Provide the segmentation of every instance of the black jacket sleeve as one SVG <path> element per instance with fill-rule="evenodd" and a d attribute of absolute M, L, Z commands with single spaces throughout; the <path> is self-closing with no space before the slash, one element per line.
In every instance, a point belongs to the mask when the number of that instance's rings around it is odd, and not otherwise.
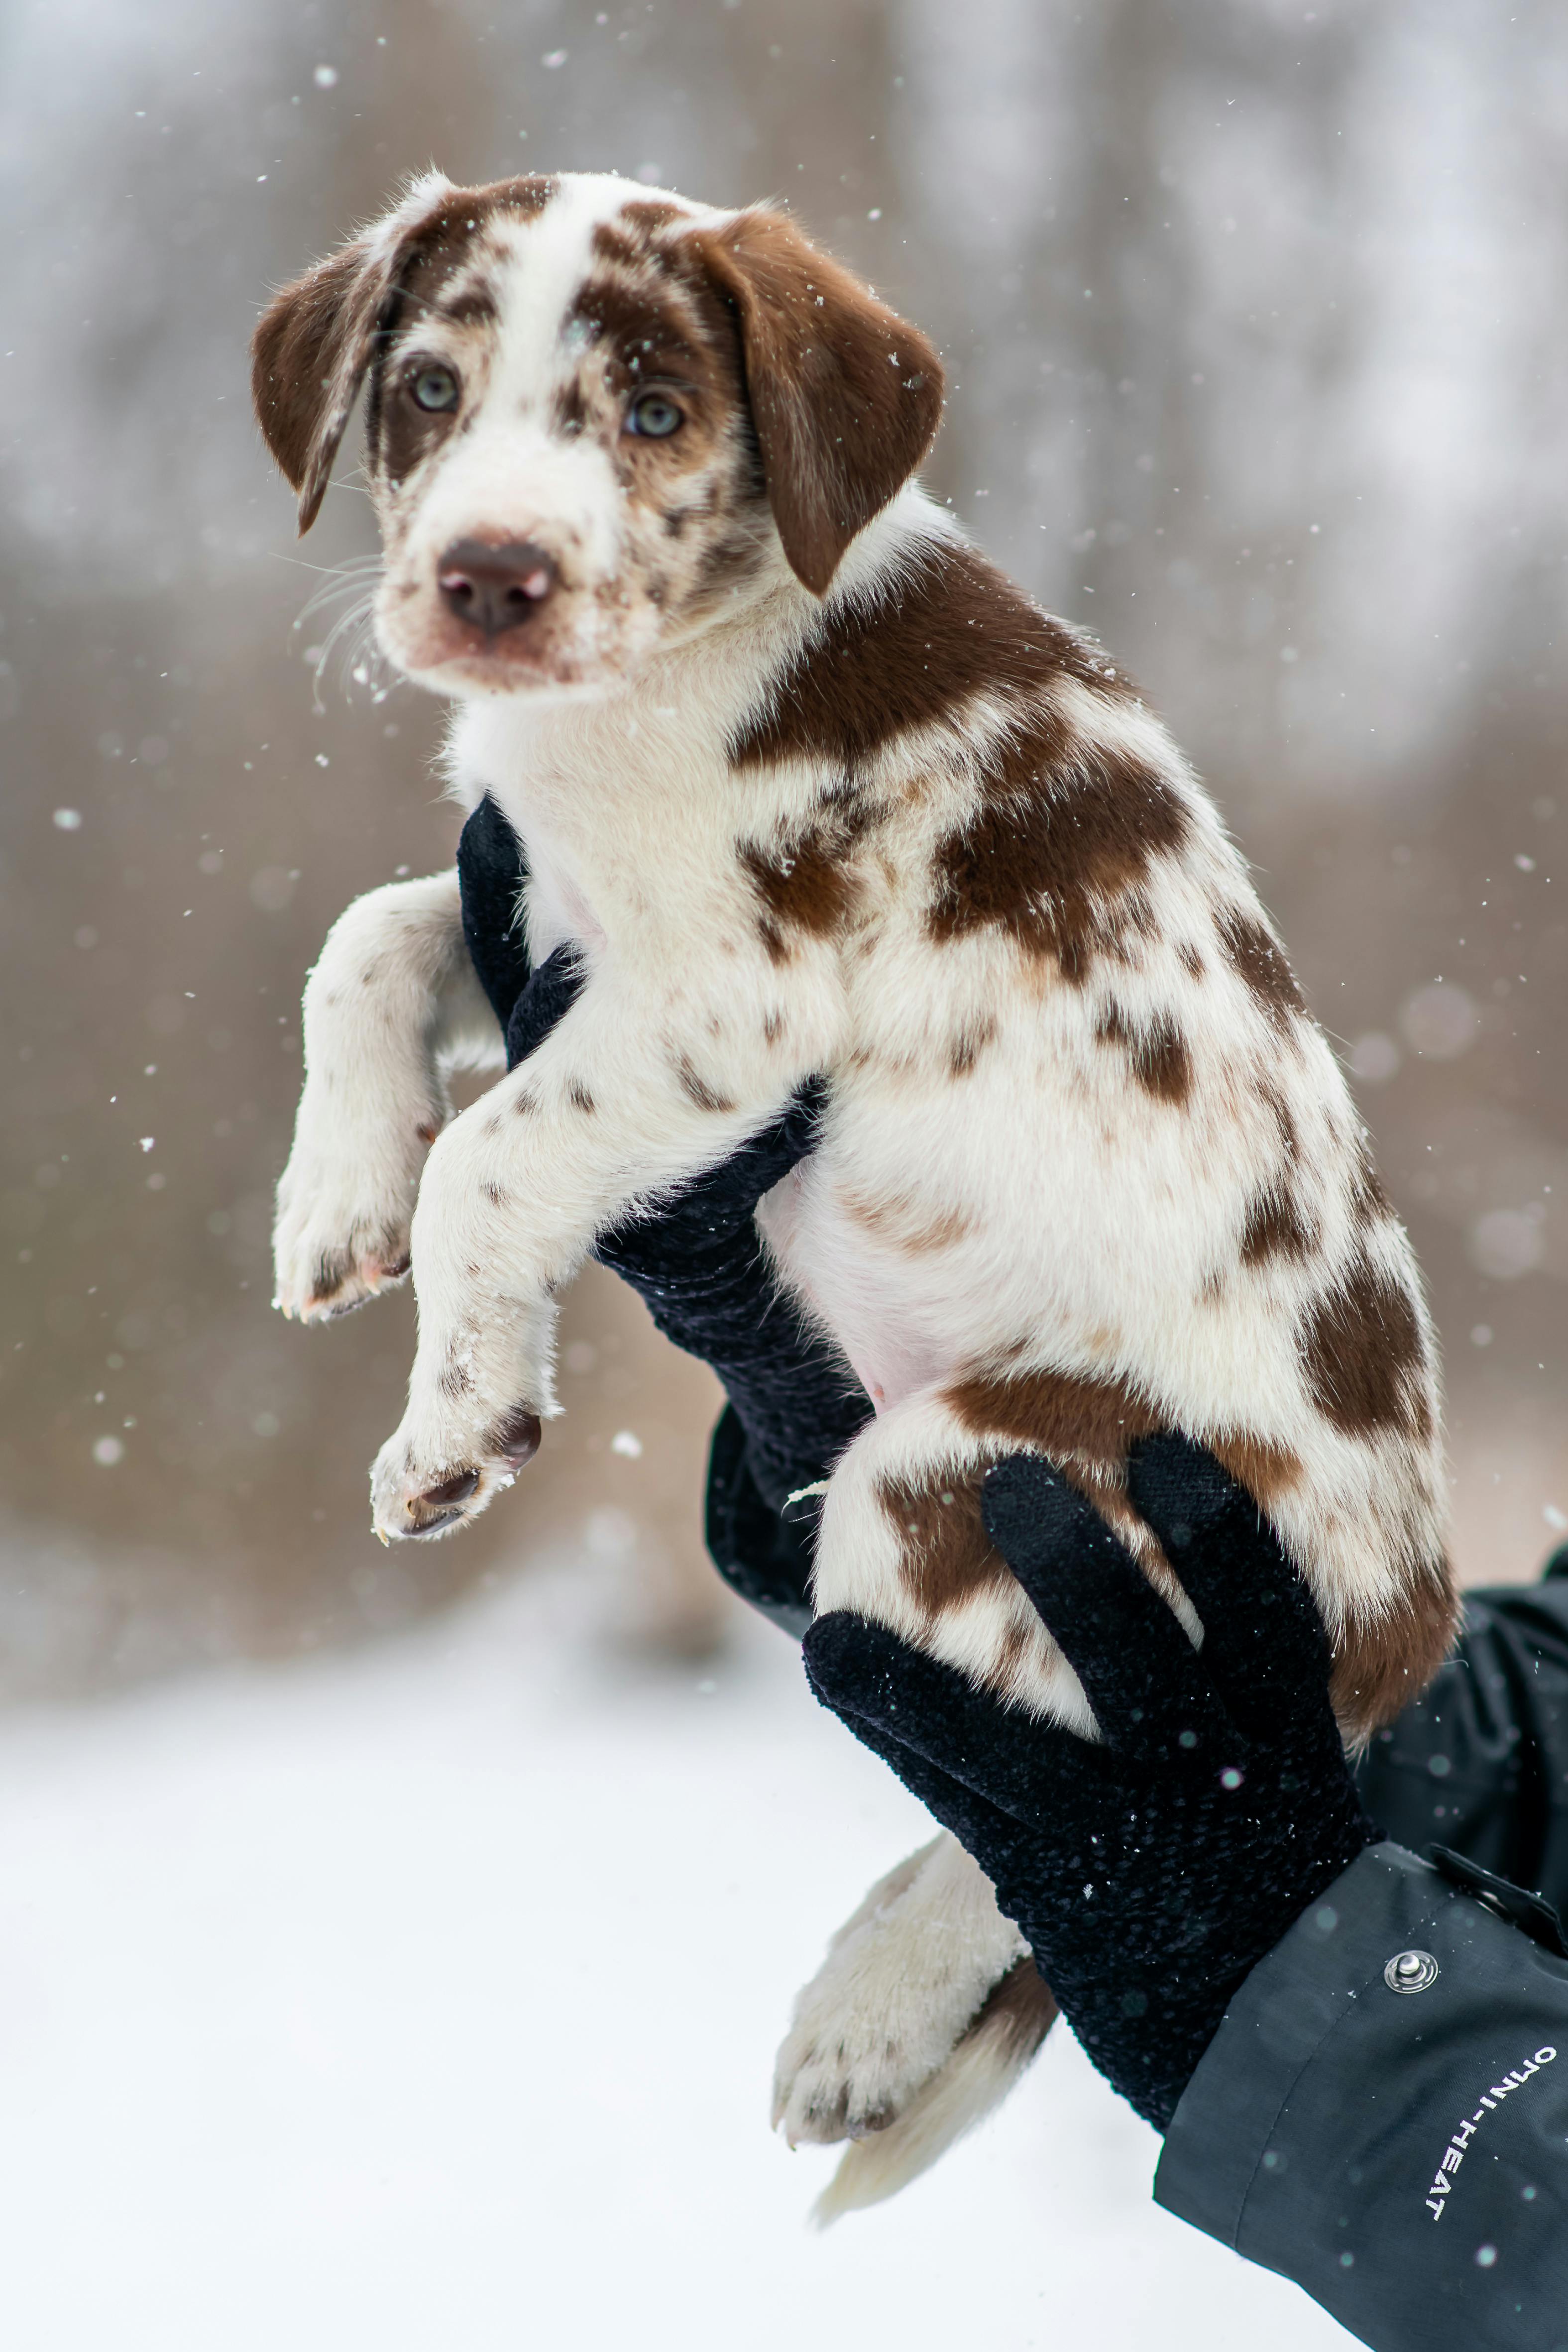
<path fill-rule="evenodd" d="M 1486 1906 L 1511 1891 L 1475 1893 L 1395 1845 L 1369 1847 L 1305 1914 L 1247 1979 L 1182 2098 L 1166 2137 L 1154 2188 L 1158 2202 L 1256 2263 L 1291 2277 L 1374 2352 L 1568 2352 L 1568 1965 L 1552 1923 L 1528 1909 L 1535 1935 Z"/>
<path fill-rule="evenodd" d="M 1389 1836 L 1419 1852 L 1435 1841 L 1457 1849 L 1513 1883 L 1543 1892 L 1560 1911 L 1568 1916 L 1568 1553 L 1558 1554 L 1538 1584 L 1467 1593 L 1463 1629 L 1456 1652 L 1423 1696 L 1375 1738 L 1357 1774 L 1363 1802 Z"/>

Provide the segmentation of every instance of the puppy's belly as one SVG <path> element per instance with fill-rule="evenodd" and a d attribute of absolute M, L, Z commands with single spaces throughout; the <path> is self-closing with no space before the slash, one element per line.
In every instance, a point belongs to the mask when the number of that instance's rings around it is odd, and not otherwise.
<path fill-rule="evenodd" d="M 896 1259 L 889 1260 L 870 1247 L 841 1204 L 819 1161 L 803 1161 L 765 1197 L 757 1210 L 757 1222 L 784 1278 L 839 1345 L 879 1412 L 946 1377 L 955 1367 L 960 1353 L 955 1336 L 945 1331 L 912 1300 Z"/>

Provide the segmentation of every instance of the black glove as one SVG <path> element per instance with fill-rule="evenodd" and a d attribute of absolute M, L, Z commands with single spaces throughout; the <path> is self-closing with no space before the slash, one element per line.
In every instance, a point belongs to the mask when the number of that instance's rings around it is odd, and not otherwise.
<path fill-rule="evenodd" d="M 801 1089 L 783 1112 L 730 1157 L 649 1210 L 599 1234 L 594 1253 L 640 1293 L 659 1329 L 678 1346 L 709 1362 L 725 1387 L 744 1433 L 744 1465 L 739 1483 L 777 1513 L 792 1492 L 817 1482 L 871 1412 L 869 1401 L 837 1356 L 806 1326 L 769 1272 L 753 1222 L 757 1203 L 812 1147 L 826 1086 L 816 1079 Z M 472 961 L 506 1034 L 509 1069 L 529 1056 L 570 1007 L 584 983 L 571 947 L 559 948 L 532 973 L 516 922 L 518 894 L 526 872 L 521 844 L 504 815 L 488 794 L 465 824 L 458 856 L 465 934 Z M 801 1615 L 815 1510 L 805 1510 L 805 1525 L 796 1532 L 799 1589 L 777 1597 Z M 776 1614 L 769 1597 L 742 1584 L 747 1596 Z"/>
<path fill-rule="evenodd" d="M 1379 1832 L 1360 1804 L 1328 1698 L 1330 1649 L 1308 1589 L 1246 1496 L 1210 1456 L 1179 1438 L 1155 1437 L 1133 1451 L 1131 1499 L 1159 1539 L 1206 1630 L 1201 1653 L 1092 1507 L 1037 1456 L 1011 1456 L 987 1475 L 983 1505 L 988 1531 L 1079 1676 L 1105 1742 L 1099 1746 L 1025 1717 L 879 1627 L 842 1612 L 821 1618 L 805 1637 L 806 1669 L 817 1696 L 884 1759 L 983 1866 L 1093 2062 L 1140 2113 L 1163 2130 L 1237 1987 L 1296 1918 Z"/>

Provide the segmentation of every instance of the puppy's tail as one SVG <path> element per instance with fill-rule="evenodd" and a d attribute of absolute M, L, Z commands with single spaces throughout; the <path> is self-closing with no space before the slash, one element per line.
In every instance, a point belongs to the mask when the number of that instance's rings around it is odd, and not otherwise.
<path fill-rule="evenodd" d="M 1058 2013 L 1058 2003 L 1027 1955 L 999 1979 L 946 2060 L 922 2085 L 900 2116 L 885 2128 L 850 2144 L 831 2182 L 812 2209 L 812 2219 L 823 2229 L 847 2212 L 879 2202 L 902 2189 L 1003 2102 L 1033 2060 Z"/>

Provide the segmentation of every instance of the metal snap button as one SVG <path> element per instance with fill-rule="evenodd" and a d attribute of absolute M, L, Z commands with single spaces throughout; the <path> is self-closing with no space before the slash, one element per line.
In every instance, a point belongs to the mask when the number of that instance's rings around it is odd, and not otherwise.
<path fill-rule="evenodd" d="M 1396 1955 L 1388 1961 L 1384 1971 L 1384 1980 L 1391 1991 L 1404 1995 L 1418 1993 L 1429 1988 L 1440 1973 L 1439 1966 L 1433 1954 L 1418 1949 L 1410 1949 Z"/>

